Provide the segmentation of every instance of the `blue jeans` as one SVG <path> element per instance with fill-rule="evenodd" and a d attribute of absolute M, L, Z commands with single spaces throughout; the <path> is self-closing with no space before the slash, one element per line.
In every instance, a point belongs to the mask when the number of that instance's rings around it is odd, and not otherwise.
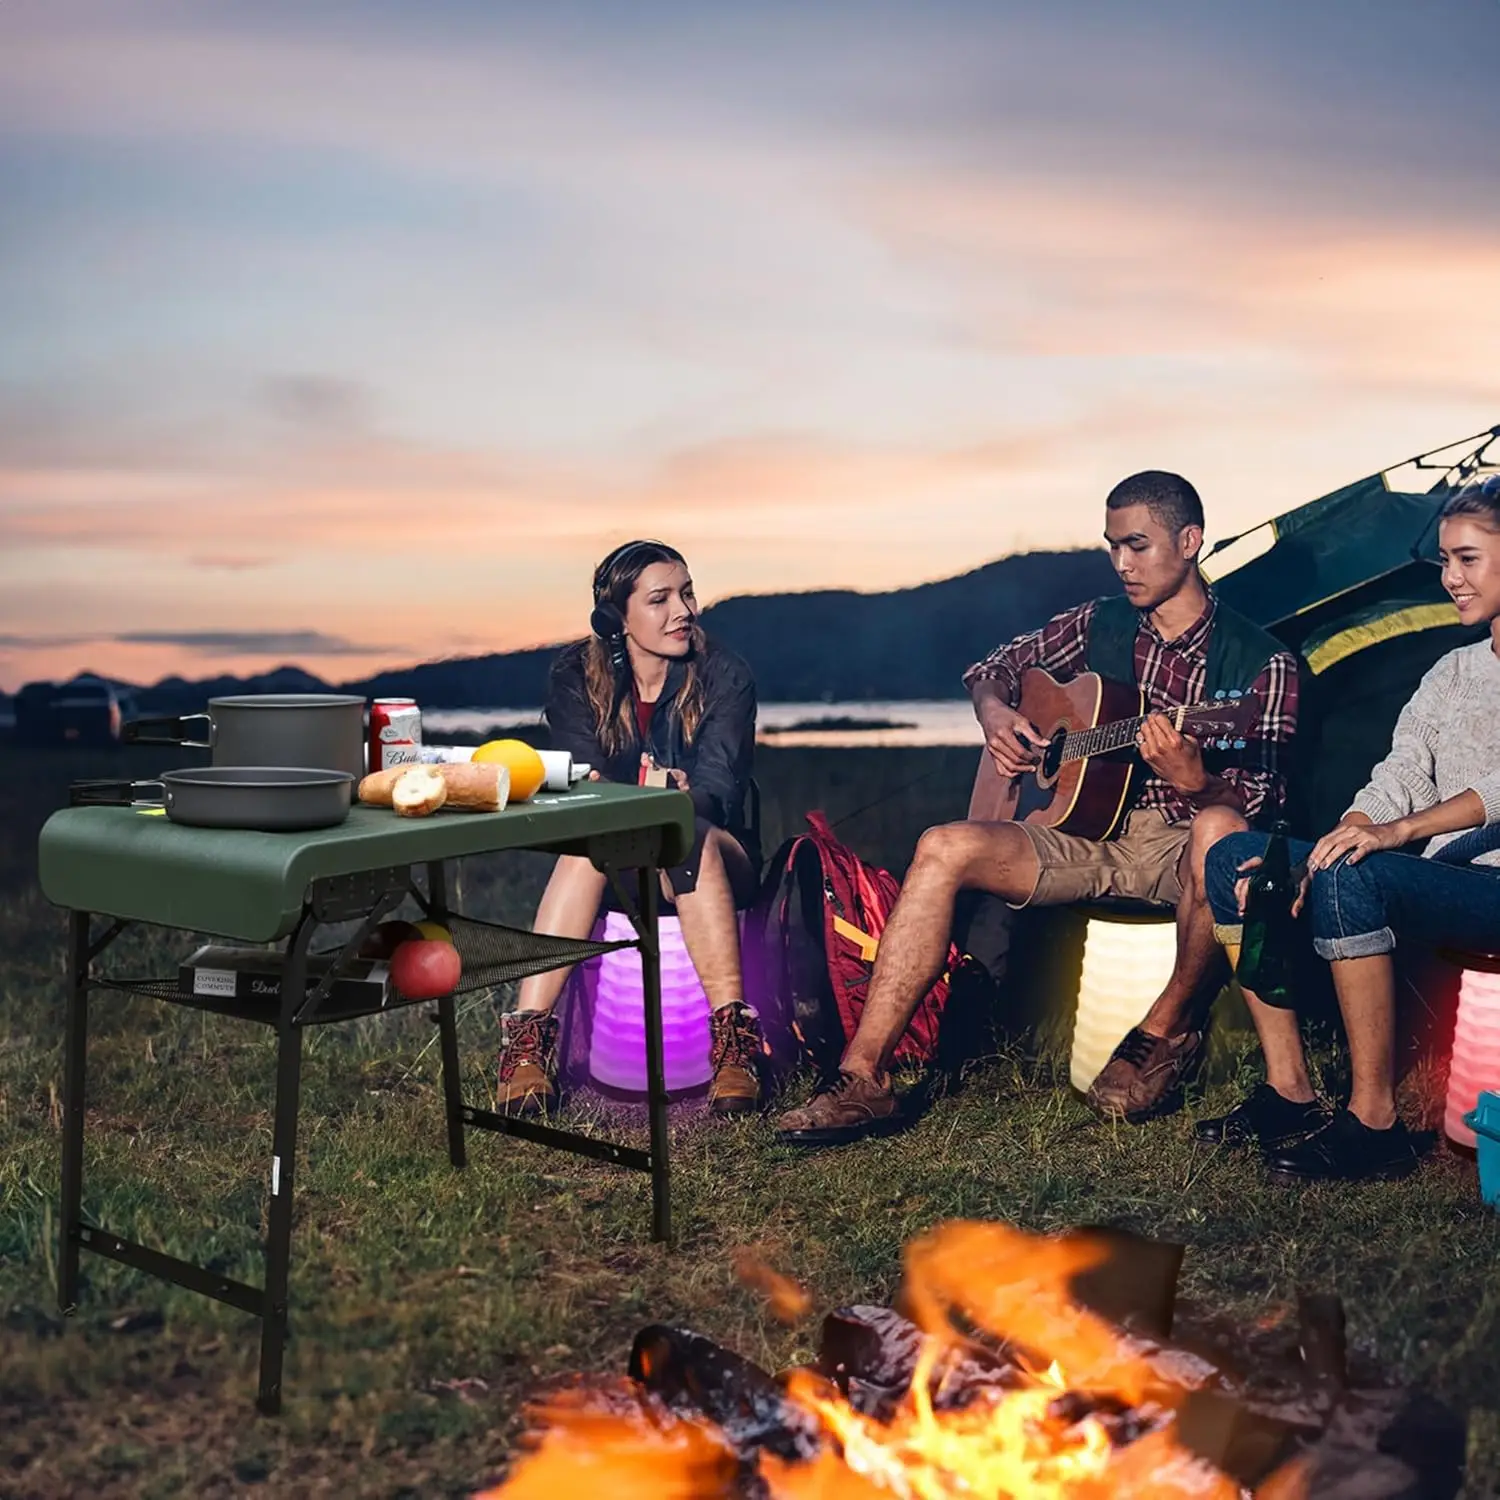
<path fill-rule="evenodd" d="M 1500 950 L 1500 868 L 1447 863 L 1398 852 L 1379 852 L 1353 865 L 1343 859 L 1331 869 L 1314 872 L 1308 896 L 1315 950 L 1325 960 L 1348 959 L 1392 952 L 1396 945 L 1396 933 L 1423 945 L 1448 946 L 1486 952 Z M 1240 942 L 1241 920 L 1234 889 L 1242 862 L 1263 854 L 1269 838 L 1266 833 L 1244 832 L 1225 837 L 1211 847 L 1206 858 L 1206 888 L 1220 942 Z M 1306 841 L 1289 840 L 1290 861 L 1295 866 L 1305 859 L 1313 846 Z"/>

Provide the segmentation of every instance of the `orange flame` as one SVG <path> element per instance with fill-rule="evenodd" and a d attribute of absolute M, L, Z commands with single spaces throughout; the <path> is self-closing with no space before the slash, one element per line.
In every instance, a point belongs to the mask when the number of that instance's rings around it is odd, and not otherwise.
<path fill-rule="evenodd" d="M 1072 1300 L 1069 1283 L 1077 1273 L 1098 1266 L 1108 1253 L 1098 1244 L 1042 1238 L 999 1222 L 949 1221 L 907 1246 L 900 1306 L 926 1334 L 948 1344 L 957 1338 L 950 1316 L 955 1311 L 987 1333 L 1060 1365 L 1077 1388 L 1111 1392 L 1134 1404 L 1142 1399 L 1150 1382 L 1150 1370 L 1119 1331 Z"/>
<path fill-rule="evenodd" d="M 474 1500 L 555 1500 L 590 1494 L 610 1500 L 716 1500 L 732 1496 L 738 1461 L 710 1423 L 677 1417 L 638 1389 L 623 1382 L 607 1391 L 568 1391 L 531 1406 L 529 1415 L 542 1434 L 534 1450 L 520 1458 L 503 1484 L 477 1495 Z"/>
<path fill-rule="evenodd" d="M 741 1283 L 765 1296 L 772 1315 L 779 1323 L 792 1324 L 805 1317 L 811 1308 L 812 1300 L 806 1290 L 792 1279 L 777 1271 L 755 1250 L 746 1248 L 734 1252 L 734 1271 Z"/>
<path fill-rule="evenodd" d="M 1162 1425 L 1117 1449 L 1103 1420 L 1092 1414 L 1072 1421 L 1056 1403 L 1068 1389 L 1115 1397 L 1138 1407 L 1155 1384 L 1151 1369 L 1120 1332 L 1070 1299 L 1069 1281 L 1108 1253 L 1099 1243 L 1043 1239 L 1001 1224 L 958 1221 L 945 1224 L 908 1246 L 900 1304 L 926 1335 L 906 1399 L 888 1422 L 855 1410 L 833 1384 L 805 1369 L 792 1372 L 785 1387 L 788 1399 L 816 1418 L 825 1440 L 811 1460 L 795 1462 L 761 1451 L 755 1469 L 773 1500 L 953 1500 L 977 1495 L 1019 1500 L 1236 1500 L 1238 1484 L 1176 1443 L 1168 1409 L 1156 1407 Z M 589 1491 L 626 1500 L 710 1500 L 732 1494 L 737 1472 L 733 1451 L 708 1420 L 674 1418 L 655 1398 L 632 1386 L 603 1393 L 556 1398 L 535 1411 L 544 1428 L 536 1449 L 519 1462 L 510 1480 L 479 1500 L 552 1500 Z M 963 1340 L 953 1316 L 1047 1364 L 1019 1388 L 983 1387 L 965 1404 L 934 1410 L 933 1379 Z M 761 1278 L 763 1264 L 747 1258 L 744 1266 Z"/>

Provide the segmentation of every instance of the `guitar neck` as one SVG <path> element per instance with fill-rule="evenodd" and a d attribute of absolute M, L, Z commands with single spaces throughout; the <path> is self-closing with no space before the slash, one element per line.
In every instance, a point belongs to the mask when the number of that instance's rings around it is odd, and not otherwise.
<path fill-rule="evenodd" d="M 1119 720 L 1068 733 L 1064 739 L 1061 759 L 1063 763 L 1113 751 L 1133 744 L 1146 719 L 1146 714 L 1127 719 Z M 1179 734 L 1191 710 L 1187 705 L 1164 711 Z"/>

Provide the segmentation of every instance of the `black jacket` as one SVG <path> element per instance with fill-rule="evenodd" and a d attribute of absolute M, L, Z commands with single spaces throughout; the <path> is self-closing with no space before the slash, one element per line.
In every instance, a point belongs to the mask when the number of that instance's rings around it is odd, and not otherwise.
<path fill-rule="evenodd" d="M 569 751 L 575 761 L 588 763 L 604 780 L 636 785 L 642 752 L 649 751 L 658 765 L 685 770 L 696 815 L 736 836 L 758 868 L 760 855 L 747 821 L 757 707 L 754 679 L 747 664 L 734 652 L 710 642 L 699 659 L 704 685 L 705 710 L 692 744 L 685 741 L 675 701 L 686 671 L 684 661 L 672 661 L 644 742 L 634 731 L 618 754 L 607 758 L 597 739 L 594 712 L 586 694 L 584 664 L 587 641 L 566 646 L 555 659 L 549 677 L 545 712 L 554 748 Z"/>

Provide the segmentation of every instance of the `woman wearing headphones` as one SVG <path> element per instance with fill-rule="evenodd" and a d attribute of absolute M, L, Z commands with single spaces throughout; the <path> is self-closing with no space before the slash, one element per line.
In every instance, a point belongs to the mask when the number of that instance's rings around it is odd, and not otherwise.
<path fill-rule="evenodd" d="M 592 636 L 563 649 L 551 670 L 545 711 L 554 745 L 609 781 L 637 785 L 644 771 L 659 766 L 694 802 L 697 836 L 685 862 L 663 873 L 663 890 L 676 907 L 684 942 L 711 1007 L 713 1078 L 709 1095 L 714 1112 L 725 1114 L 753 1110 L 760 1096 L 755 1063 L 763 1042 L 755 1013 L 744 1003 L 736 909 L 755 895 L 761 855 L 743 818 L 755 738 L 756 696 L 750 669 L 739 656 L 708 641 L 697 623 L 698 605 L 682 554 L 659 542 L 641 540 L 616 548 L 594 570 Z M 503 1112 L 527 1114 L 547 1110 L 556 1099 L 558 1021 L 552 1013 L 569 971 L 555 970 L 523 980 L 516 1010 L 502 1017 L 497 1106 Z M 608 881 L 584 856 L 560 856 L 538 907 L 535 932 L 583 939 L 591 933 Z"/>

